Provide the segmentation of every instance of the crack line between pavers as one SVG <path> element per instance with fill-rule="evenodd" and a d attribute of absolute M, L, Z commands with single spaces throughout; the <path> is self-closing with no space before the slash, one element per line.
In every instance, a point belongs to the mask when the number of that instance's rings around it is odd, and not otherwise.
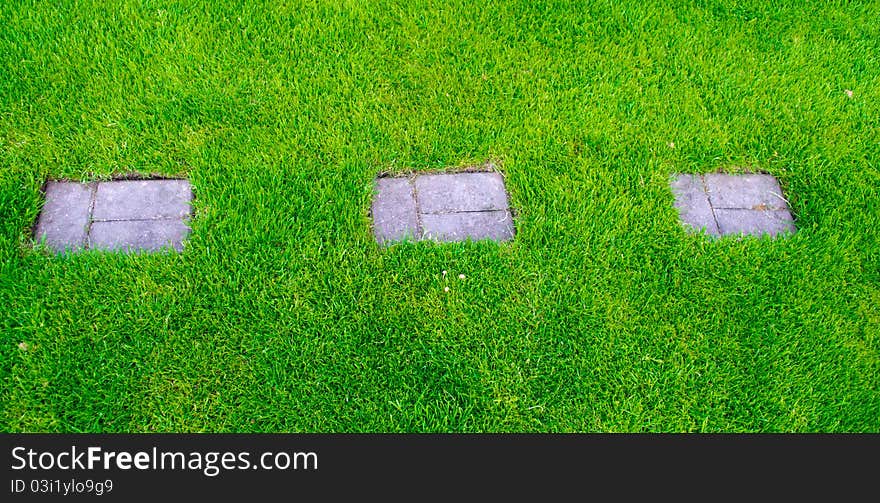
<path fill-rule="evenodd" d="M 408 181 L 411 186 L 411 194 L 413 199 L 416 212 L 416 236 L 413 237 L 417 241 L 421 241 L 424 234 L 424 230 L 421 217 L 423 214 L 421 210 L 416 184 L 416 180 L 419 176 L 414 176 L 408 179 Z"/>
<path fill-rule="evenodd" d="M 94 221 L 93 215 L 96 202 L 97 192 L 99 183 L 97 182 L 90 183 L 91 189 L 87 224 L 85 232 L 86 236 L 84 247 L 84 249 L 91 249 L 91 232 Z"/>
<path fill-rule="evenodd" d="M 98 219 L 92 220 L 92 223 L 113 222 L 139 222 L 162 221 L 173 221 L 178 220 L 182 221 L 187 219 L 187 217 L 158 217 L 154 218 L 136 218 L 114 219 Z"/>
<path fill-rule="evenodd" d="M 762 205 L 757 205 L 750 207 L 734 206 L 712 207 L 714 212 L 714 209 L 729 210 L 738 210 L 761 211 L 779 211 L 788 210 L 789 208 L 779 206 L 775 206 L 763 205 L 766 207 L 759 207 Z"/>
<path fill-rule="evenodd" d="M 705 195 L 713 217 L 713 220 L 716 226 L 716 230 L 718 235 L 722 235 L 722 232 L 720 224 L 717 219 L 717 216 L 715 212 L 715 207 L 709 195 L 708 187 L 705 182 L 704 175 L 699 175 L 701 186 Z M 718 209 L 724 209 L 723 207 Z"/>
<path fill-rule="evenodd" d="M 457 214 L 480 213 L 488 213 L 509 212 L 509 209 L 491 209 L 489 210 L 467 210 L 455 211 L 433 212 L 420 212 L 420 214 L 425 215 L 450 215 Z"/>

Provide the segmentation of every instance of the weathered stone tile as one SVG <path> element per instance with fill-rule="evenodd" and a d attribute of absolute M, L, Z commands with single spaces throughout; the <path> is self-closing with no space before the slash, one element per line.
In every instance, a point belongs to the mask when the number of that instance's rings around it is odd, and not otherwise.
<path fill-rule="evenodd" d="M 678 210 L 682 223 L 696 230 L 704 229 L 708 235 L 716 235 L 720 233 L 708 198 L 700 175 L 680 174 L 675 176 L 670 186 L 675 197 L 675 206 Z"/>
<path fill-rule="evenodd" d="M 157 251 L 164 248 L 171 248 L 182 252 L 184 240 L 189 233 L 189 228 L 181 219 L 165 219 L 163 220 L 98 221 L 93 222 L 89 235 L 90 248 L 106 250 L 117 250 L 133 252 L 144 251 Z"/>
<path fill-rule="evenodd" d="M 192 195 L 190 183 L 186 180 L 129 180 L 123 181 L 102 182 L 98 184 L 93 216 L 95 221 L 116 220 L 143 220 L 169 218 L 182 218 L 191 214 L 190 206 Z"/>
<path fill-rule="evenodd" d="M 44 237 L 47 246 L 57 252 L 62 252 L 66 250 L 74 251 L 84 248 L 87 244 L 87 233 L 90 220 L 91 205 L 95 186 L 91 184 L 87 184 L 67 182 L 49 182 L 46 187 L 45 198 L 45 203 L 39 216 L 35 232 L 35 239 L 40 240 Z"/>
<path fill-rule="evenodd" d="M 736 208 L 741 209 L 784 209 L 788 206 L 783 198 L 780 186 L 773 176 L 764 174 L 755 174 L 733 175 L 713 173 L 705 175 L 705 182 L 710 202 L 713 208 L 718 209 Z"/>
<path fill-rule="evenodd" d="M 501 211 L 469 212 L 422 214 L 421 219 L 425 238 L 440 241 L 462 241 L 468 239 L 476 240 L 489 239 L 497 241 L 506 241 L 514 238 L 514 227 L 510 212 L 506 210 Z"/>
<path fill-rule="evenodd" d="M 376 240 L 380 243 L 410 239 L 416 240 L 420 238 L 417 212 L 412 183 L 406 178 L 378 178 L 375 185 L 376 191 L 372 205 L 373 230 Z"/>
<path fill-rule="evenodd" d="M 503 210 L 508 209 L 508 200 L 502 175 L 492 172 L 477 172 L 471 173 L 431 174 L 418 176 L 415 181 L 419 209 L 422 214 Z"/>
<path fill-rule="evenodd" d="M 716 217 L 721 231 L 723 235 L 738 234 L 753 235 L 758 236 L 766 234 L 773 236 L 785 233 L 794 233 L 796 229 L 789 210 L 762 210 L 740 209 L 715 209 Z"/>

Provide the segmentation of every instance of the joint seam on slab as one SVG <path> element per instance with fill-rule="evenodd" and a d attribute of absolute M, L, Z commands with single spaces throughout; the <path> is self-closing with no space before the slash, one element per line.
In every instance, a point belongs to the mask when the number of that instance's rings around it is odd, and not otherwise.
<path fill-rule="evenodd" d="M 761 205 L 751 207 L 733 206 L 725 206 L 715 207 L 710 205 L 713 209 L 730 210 L 737 210 L 760 211 L 780 211 L 787 210 L 790 209 L 785 207 L 779 206 L 772 206 L 766 205 L 763 207 L 757 207 Z"/>
<path fill-rule="evenodd" d="M 706 196 L 706 200 L 708 204 L 710 209 L 717 234 L 721 235 L 722 233 L 720 224 L 717 219 L 715 208 L 709 195 L 708 187 L 705 181 L 704 175 L 699 175 L 700 183 L 704 193 Z"/>
<path fill-rule="evenodd" d="M 414 240 L 418 241 L 422 239 L 424 234 L 424 230 L 422 222 L 422 213 L 415 181 L 417 177 L 407 178 L 407 180 L 411 188 L 411 194 L 414 203 L 416 214 L 416 226 Z"/>
<path fill-rule="evenodd" d="M 182 221 L 187 219 L 187 217 L 156 217 L 154 218 L 141 218 L 107 219 L 93 219 L 90 223 L 115 222 L 143 222 L 166 221 Z"/>
<path fill-rule="evenodd" d="M 420 215 L 453 215 L 458 214 L 481 213 L 496 213 L 503 212 L 508 213 L 510 209 L 488 209 L 486 210 L 467 210 L 455 211 L 433 212 L 419 212 Z"/>
<path fill-rule="evenodd" d="M 99 183 L 93 182 L 88 185 L 91 187 L 89 207 L 87 214 L 87 224 L 85 232 L 85 238 L 84 249 L 91 249 L 91 232 L 94 221 L 93 216 L 97 196 L 97 192 Z"/>

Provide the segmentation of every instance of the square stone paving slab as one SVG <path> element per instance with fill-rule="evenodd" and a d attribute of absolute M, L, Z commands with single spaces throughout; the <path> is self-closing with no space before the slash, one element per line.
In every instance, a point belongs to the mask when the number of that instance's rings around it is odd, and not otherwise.
<path fill-rule="evenodd" d="M 87 234 L 90 221 L 91 207 L 95 190 L 95 184 L 86 184 L 70 182 L 50 182 L 46 185 L 45 194 L 45 203 L 39 216 L 35 232 L 35 238 L 39 241 L 44 238 L 47 246 L 59 253 L 69 249 L 73 251 L 87 247 Z"/>
<path fill-rule="evenodd" d="M 746 209 L 787 209 L 787 203 L 783 198 L 781 189 L 777 181 L 773 176 L 765 174 L 755 174 L 733 175 L 713 173 L 704 176 L 706 191 L 713 208 Z"/>
<path fill-rule="evenodd" d="M 416 240 L 427 239 L 444 242 L 488 239 L 498 241 L 511 240 L 514 235 L 514 225 L 502 176 L 494 172 L 470 172 L 462 173 L 427 174 L 410 177 L 380 178 L 375 181 L 376 192 L 372 206 L 373 228 L 376 239 L 380 244 L 409 238 Z"/>
<path fill-rule="evenodd" d="M 715 173 L 704 175 L 680 174 L 673 177 L 670 186 L 675 196 L 675 204 L 682 222 L 686 226 L 696 230 L 702 229 L 711 235 L 777 235 L 796 232 L 794 221 L 777 180 L 770 175 L 761 174 L 732 175 Z"/>
<path fill-rule="evenodd" d="M 376 192 L 372 206 L 373 228 L 375 237 L 378 242 L 399 241 L 406 239 L 416 240 L 420 238 L 419 225 L 413 183 L 407 178 L 378 178 L 376 182 Z"/>
<path fill-rule="evenodd" d="M 679 211 L 681 221 L 695 230 L 703 230 L 710 235 L 719 235 L 720 233 L 711 205 L 700 175 L 680 174 L 671 183 L 672 190 L 676 197 L 675 206 Z"/>
<path fill-rule="evenodd" d="M 89 235 L 89 246 L 94 249 L 111 250 L 118 250 L 131 252 L 148 251 L 157 251 L 167 248 L 182 252 L 184 239 L 189 234 L 189 227 L 180 219 L 155 219 L 149 220 L 115 221 L 97 221 L 92 223 Z"/>
<path fill-rule="evenodd" d="M 130 180 L 122 181 L 102 182 L 98 184 L 93 217 L 94 221 L 115 220 L 139 220 L 173 218 L 183 218 L 189 215 L 190 210 L 191 190 L 189 182 L 185 180 Z"/>
<path fill-rule="evenodd" d="M 508 209 L 508 201 L 503 179 L 500 174 L 492 172 L 478 172 L 472 173 L 432 174 L 418 176 L 415 180 L 416 190 L 420 211 L 424 213 L 442 213 L 502 210 Z"/>
<path fill-rule="evenodd" d="M 722 234 L 728 234 L 769 235 L 774 236 L 785 233 L 794 233 L 795 229 L 793 220 L 788 210 L 764 210 L 760 211 L 748 209 L 724 209 L 720 208 L 715 210 L 716 218 Z"/>
<path fill-rule="evenodd" d="M 422 220 L 423 232 L 426 239 L 438 241 L 463 241 L 468 239 L 475 240 L 491 239 L 497 241 L 506 241 L 512 239 L 514 232 L 512 219 L 509 211 L 501 210 L 500 211 L 466 212 L 435 214 L 422 214 Z"/>
<path fill-rule="evenodd" d="M 155 251 L 166 248 L 181 251 L 189 229 L 186 222 L 191 212 L 191 202 L 192 194 L 189 182 L 185 180 L 126 180 L 83 184 L 68 182 L 50 182 L 47 186 L 45 203 L 36 227 L 35 238 L 40 239 L 45 236 L 47 244 L 56 251 L 88 249 L 121 250 L 130 252 Z"/>

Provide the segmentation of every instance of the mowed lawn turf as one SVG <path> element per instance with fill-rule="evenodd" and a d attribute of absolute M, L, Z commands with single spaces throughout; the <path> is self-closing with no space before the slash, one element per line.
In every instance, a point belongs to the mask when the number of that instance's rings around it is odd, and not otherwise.
<path fill-rule="evenodd" d="M 38 2 L 15 0 L 0 3 L 0 423 L 4 431 L 125 432 L 181 431 L 460 432 L 503 431 L 880 431 L 880 3 L 728 1 L 660 2 L 443 1 L 209 2 L 135 1 Z M 124 255 L 94 251 L 62 257 L 33 244 L 32 228 L 42 205 L 41 187 L 47 179 L 102 180 L 134 174 L 188 177 L 194 190 L 192 233 L 182 254 Z M 492 161 L 504 173 L 517 233 L 512 243 L 410 243 L 380 248 L 372 236 L 369 212 L 376 175 L 443 170 Z M 684 231 L 668 184 L 672 174 L 719 172 L 763 171 L 778 177 L 799 228 L 789 239 L 712 239 Z"/>

